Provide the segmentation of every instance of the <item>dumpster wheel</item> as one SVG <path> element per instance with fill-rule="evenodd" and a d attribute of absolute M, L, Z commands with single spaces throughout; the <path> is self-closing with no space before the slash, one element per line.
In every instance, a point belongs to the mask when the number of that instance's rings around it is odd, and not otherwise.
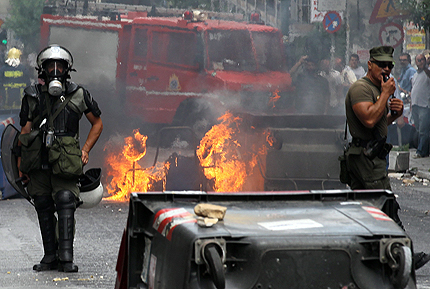
<path fill-rule="evenodd" d="M 410 248 L 399 243 L 391 243 L 386 249 L 387 254 L 389 258 L 389 265 L 392 270 L 391 280 L 395 288 L 401 289 L 405 288 L 408 284 L 412 267 L 412 254 Z"/>
<path fill-rule="evenodd" d="M 205 246 L 203 254 L 206 265 L 214 283 L 215 287 L 218 289 L 225 289 L 225 281 L 224 270 L 222 261 L 222 257 L 218 249 L 219 245 L 212 243 Z"/>

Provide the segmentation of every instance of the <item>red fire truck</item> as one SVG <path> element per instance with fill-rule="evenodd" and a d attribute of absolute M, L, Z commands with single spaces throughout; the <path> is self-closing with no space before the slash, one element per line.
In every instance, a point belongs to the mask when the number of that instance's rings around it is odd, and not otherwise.
<path fill-rule="evenodd" d="M 180 17 L 147 17 L 147 12 L 133 12 L 116 16 L 115 20 L 106 17 L 42 15 L 41 38 L 41 46 L 56 43 L 67 47 L 75 57 L 75 68 L 80 72 L 73 75 L 73 81 L 89 86 L 91 90 L 104 95 L 96 97 L 100 102 L 109 103 L 136 122 L 183 125 L 192 125 L 200 119 L 214 119 L 218 114 L 216 108 L 255 111 L 273 110 L 273 102 L 271 98 L 280 96 L 291 89 L 291 78 L 284 66 L 284 51 L 281 32 L 277 29 L 269 26 L 258 24 L 259 19 L 254 17 L 255 23 L 209 19 L 206 13 L 195 11 L 187 11 Z"/>

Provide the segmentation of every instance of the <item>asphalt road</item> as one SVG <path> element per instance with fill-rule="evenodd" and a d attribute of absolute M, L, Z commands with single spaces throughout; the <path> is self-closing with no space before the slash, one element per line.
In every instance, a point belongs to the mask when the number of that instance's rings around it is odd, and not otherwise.
<path fill-rule="evenodd" d="M 425 185 L 421 182 L 416 182 L 411 185 L 404 185 L 403 180 L 391 179 L 392 191 L 398 195 L 398 201 L 401 207 L 400 217 L 407 233 L 412 238 L 415 252 L 419 252 L 423 251 L 430 254 L 430 184 Z M 418 288 L 424 289 L 430 288 L 430 261 L 427 265 L 416 271 L 416 273 Z"/>
<path fill-rule="evenodd" d="M 119 203 L 103 201 L 93 209 L 78 209 L 76 215 L 75 261 L 79 268 L 79 273 L 66 273 L 54 271 L 42 272 L 33 272 L 32 265 L 39 262 L 43 254 L 42 243 L 38 227 L 36 214 L 34 209 L 25 199 L 0 200 L 0 287 L 6 289 L 37 288 L 45 289 L 52 288 L 69 288 L 73 289 L 94 288 L 114 288 L 116 276 L 115 269 L 117 256 L 123 230 L 126 224 L 128 209 L 128 203 Z M 424 251 L 430 253 L 430 185 L 426 186 L 421 183 L 415 183 L 410 186 L 403 185 L 402 180 L 392 180 L 393 191 L 398 195 L 398 199 L 402 209 L 400 215 L 406 229 L 414 242 L 415 252 Z M 416 272 L 418 288 L 422 289 L 430 288 L 430 263 Z"/>
<path fill-rule="evenodd" d="M 118 203 L 102 201 L 99 205 L 91 209 L 78 209 L 76 215 L 76 231 L 74 248 L 75 262 L 79 267 L 79 273 L 67 273 L 54 271 L 36 272 L 32 270 L 32 265 L 38 263 L 43 255 L 43 248 L 39 230 L 36 212 L 26 199 L 0 200 L 0 287 L 4 289 L 37 288 L 43 289 L 48 288 L 114 288 L 116 276 L 115 266 L 122 235 L 126 222 L 128 211 L 128 203 Z"/>

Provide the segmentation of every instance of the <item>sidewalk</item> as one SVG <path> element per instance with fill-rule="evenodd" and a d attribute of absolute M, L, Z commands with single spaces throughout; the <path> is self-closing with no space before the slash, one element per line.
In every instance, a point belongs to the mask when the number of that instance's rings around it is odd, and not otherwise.
<path fill-rule="evenodd" d="M 411 157 L 416 153 L 416 149 L 410 149 L 409 152 L 409 168 L 407 172 L 409 171 L 416 175 L 419 178 L 426 179 L 430 180 L 430 157 L 415 159 Z M 397 173 L 394 171 L 389 169 L 389 173 Z M 394 167 L 394 164 L 390 164 L 390 168 Z M 390 154 L 391 155 L 396 152 L 391 151 Z M 393 159 L 391 156 L 390 161 Z"/>

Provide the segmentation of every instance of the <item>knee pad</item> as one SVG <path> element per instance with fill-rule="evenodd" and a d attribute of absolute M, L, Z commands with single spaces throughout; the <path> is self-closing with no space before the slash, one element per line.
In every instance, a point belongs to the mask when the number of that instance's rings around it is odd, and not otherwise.
<path fill-rule="evenodd" d="M 46 195 L 48 196 L 34 196 L 33 198 L 35 207 L 37 212 L 48 211 L 55 211 L 54 201 L 51 195 Z"/>
<path fill-rule="evenodd" d="M 76 197 L 71 191 L 67 190 L 60 190 L 62 191 L 58 191 L 55 195 L 55 201 L 57 208 L 57 210 L 70 209 L 76 209 Z"/>

